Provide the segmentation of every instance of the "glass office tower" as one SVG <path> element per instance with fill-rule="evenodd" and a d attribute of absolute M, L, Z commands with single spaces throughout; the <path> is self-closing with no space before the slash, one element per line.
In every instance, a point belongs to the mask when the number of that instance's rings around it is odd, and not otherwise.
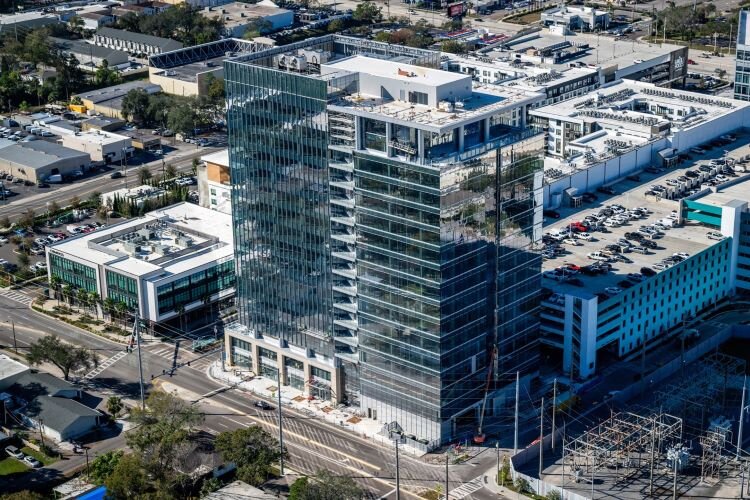
<path fill-rule="evenodd" d="M 483 397 L 489 395 L 487 415 L 495 415 L 503 400 L 497 396 L 519 370 L 525 376 L 537 369 L 537 314 L 541 261 L 537 250 L 541 235 L 543 135 L 525 125 L 526 108 L 544 99 L 543 94 L 486 85 L 476 88 L 469 76 L 439 70 L 439 53 L 332 35 L 240 57 L 225 64 L 226 80 L 240 324 L 228 331 L 229 359 L 314 396 L 322 396 L 357 407 L 361 414 L 434 445 L 475 432 Z"/>

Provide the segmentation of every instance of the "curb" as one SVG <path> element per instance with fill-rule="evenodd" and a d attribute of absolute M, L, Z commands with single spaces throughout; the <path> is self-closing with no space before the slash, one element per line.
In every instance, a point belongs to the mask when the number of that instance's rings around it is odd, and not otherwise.
<path fill-rule="evenodd" d="M 89 330 L 83 328 L 79 326 L 75 325 L 46 313 L 47 312 L 40 311 L 34 308 L 34 301 L 28 306 L 31 311 L 36 314 L 42 315 L 51 319 L 59 321 L 70 327 L 81 331 L 88 335 L 120 345 L 125 346 L 129 345 L 127 341 L 123 341 L 115 340 L 107 336 L 98 334 Z"/>

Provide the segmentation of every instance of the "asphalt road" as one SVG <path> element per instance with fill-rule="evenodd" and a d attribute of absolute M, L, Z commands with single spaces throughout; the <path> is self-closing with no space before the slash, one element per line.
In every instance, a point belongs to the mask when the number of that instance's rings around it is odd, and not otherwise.
<path fill-rule="evenodd" d="M 278 431 L 277 413 L 258 409 L 252 405 L 257 397 L 211 380 L 206 374 L 209 364 L 218 359 L 218 352 L 201 355 L 190 352 L 187 345 L 154 342 L 145 344 L 142 350 L 143 370 L 147 391 L 155 385 L 168 390 L 176 389 L 182 397 L 195 402 L 205 414 L 205 430 L 216 433 L 251 425 L 260 425 L 275 435 Z M 335 474 L 351 476 L 372 493 L 374 498 L 395 498 L 395 468 L 394 451 L 327 423 L 285 408 L 283 412 L 284 442 L 289 452 L 291 470 L 314 474 L 318 469 L 327 468 Z M 22 293 L 0 289 L 0 344 L 11 350 L 14 344 L 11 319 L 15 325 L 16 343 L 21 351 L 32 342 L 52 332 L 67 341 L 96 350 L 101 362 L 114 356 L 118 360 L 92 378 L 92 386 L 101 394 L 117 394 L 135 402 L 139 399 L 138 360 L 136 353 L 123 355 L 124 346 L 93 335 L 29 309 Z M 401 486 L 432 488 L 445 482 L 445 468 L 441 465 L 432 465 L 402 453 L 400 462 Z M 480 476 L 495 464 L 494 450 L 489 449 L 465 464 L 449 466 L 450 490 L 456 489 Z M 451 496 L 451 500 L 497 498 L 487 490 L 480 489 L 465 495 Z M 417 497 L 402 491 L 403 497 Z"/>
<path fill-rule="evenodd" d="M 113 191 L 128 186 L 133 187 L 138 185 L 137 172 L 142 166 L 136 166 L 128 166 L 125 171 L 125 178 L 119 179 L 111 179 L 109 173 L 102 174 L 91 178 L 79 181 L 48 191 L 42 189 L 32 188 L 38 191 L 28 196 L 16 198 L 9 198 L 8 202 L 0 206 L 0 216 L 8 216 L 12 220 L 18 217 L 30 208 L 41 214 L 46 208 L 46 203 L 56 202 L 61 207 L 67 205 L 74 196 L 84 201 L 92 193 Z M 179 172 L 189 171 L 192 167 L 192 159 L 220 150 L 222 148 L 201 148 L 177 151 L 172 158 L 165 158 L 165 165 L 174 165 Z M 143 165 L 156 175 L 161 173 L 162 165 L 162 160 L 160 159 Z"/>

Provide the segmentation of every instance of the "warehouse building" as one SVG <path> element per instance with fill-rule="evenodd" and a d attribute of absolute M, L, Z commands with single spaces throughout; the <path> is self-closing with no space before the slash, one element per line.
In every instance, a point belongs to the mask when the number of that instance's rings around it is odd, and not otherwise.
<path fill-rule="evenodd" d="M 131 54 L 149 56 L 182 48 L 183 44 L 174 40 L 122 30 L 106 27 L 98 29 L 93 38 L 93 43 L 100 46 L 127 52 Z"/>
<path fill-rule="evenodd" d="M 70 135 L 62 135 L 61 139 L 63 146 L 87 153 L 91 156 L 91 160 L 96 161 L 102 161 L 108 164 L 115 162 L 119 162 L 126 159 L 132 155 L 134 151 L 131 138 L 110 132 L 92 131 L 87 132 L 81 132 Z"/>
<path fill-rule="evenodd" d="M 608 11 L 598 10 L 594 7 L 576 6 L 569 6 L 564 5 L 541 12 L 541 21 L 544 26 L 562 26 L 571 31 L 584 31 L 605 30 L 609 27 L 610 19 L 610 15 Z"/>
<path fill-rule="evenodd" d="M 224 80 L 224 60 L 247 53 L 253 53 L 268 47 L 268 45 L 236 38 L 229 38 L 217 41 L 164 53 L 149 58 L 149 81 L 153 84 L 158 85 L 165 93 L 184 96 L 191 96 L 206 95 L 209 82 L 215 79 Z"/>
<path fill-rule="evenodd" d="M 19 142 L 8 147 L 0 148 L 0 170 L 19 178 L 35 183 L 46 180 L 52 175 L 70 176 L 77 172 L 83 172 L 89 167 L 91 160 L 89 154 L 46 141 L 39 140 L 28 142 Z"/>
<path fill-rule="evenodd" d="M 48 276 L 57 277 L 63 284 L 99 294 L 103 300 L 109 298 L 125 304 L 130 311 L 138 311 L 140 317 L 150 326 L 164 322 L 182 323 L 183 328 L 194 319 L 202 319 L 210 312 L 233 298 L 236 275 L 233 258 L 232 220 L 230 216 L 189 203 L 179 203 L 99 230 L 50 245 L 47 252 Z"/>
<path fill-rule="evenodd" d="M 112 118 L 123 118 L 122 113 L 122 101 L 125 96 L 130 90 L 141 89 L 150 94 L 160 93 L 162 88 L 146 81 L 136 81 L 128 82 L 113 86 L 81 93 L 74 96 L 80 98 L 86 111 L 97 113 Z"/>
<path fill-rule="evenodd" d="M 59 38 L 51 37 L 50 42 L 54 44 L 59 50 L 68 55 L 75 57 L 79 63 L 79 68 L 93 73 L 100 66 L 105 63 L 114 69 L 128 67 L 130 65 L 128 53 L 118 50 L 106 47 L 97 46 L 80 40 L 70 40 Z"/>

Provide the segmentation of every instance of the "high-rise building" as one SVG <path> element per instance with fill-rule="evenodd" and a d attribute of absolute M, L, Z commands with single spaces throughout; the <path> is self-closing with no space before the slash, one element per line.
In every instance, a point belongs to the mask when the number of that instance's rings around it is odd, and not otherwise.
<path fill-rule="evenodd" d="M 750 26 L 748 26 L 748 17 L 750 11 L 745 10 L 741 10 L 739 14 L 739 25 L 736 43 L 736 70 L 735 75 L 734 98 L 739 100 L 750 101 Z"/>
<path fill-rule="evenodd" d="M 543 135 L 526 124 L 526 109 L 545 98 L 541 93 L 472 82 L 471 76 L 439 70 L 439 52 L 330 35 L 227 60 L 225 74 L 228 104 L 229 150 L 238 283 L 239 323 L 227 331 L 229 363 L 267 376 L 318 397 L 357 406 L 362 414 L 434 444 L 475 433 L 484 397 L 488 394 L 485 415 L 497 415 L 505 404 L 502 390 L 519 372 L 525 376 L 537 370 L 538 320 L 541 258 L 537 250 L 541 238 Z"/>

